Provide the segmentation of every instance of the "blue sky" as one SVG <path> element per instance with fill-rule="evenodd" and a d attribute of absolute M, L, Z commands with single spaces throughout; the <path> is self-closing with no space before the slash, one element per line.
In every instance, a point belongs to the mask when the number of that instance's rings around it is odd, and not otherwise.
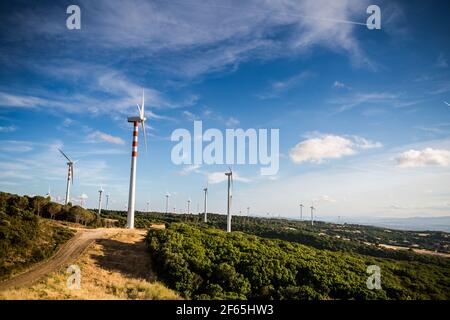
<path fill-rule="evenodd" d="M 372 216 L 395 217 L 448 215 L 450 211 L 450 109 L 443 101 L 450 102 L 450 23 L 447 16 L 450 5 L 444 1 L 284 1 L 158 1 L 96 1 L 56 2 L 2 1 L 0 13 L 0 190 L 22 194 L 46 194 L 49 187 L 53 196 L 64 197 L 66 172 L 65 161 L 56 149 L 61 148 L 70 156 L 78 160 L 72 192 L 73 202 L 86 193 L 88 206 L 96 206 L 97 190 L 102 186 L 111 197 L 110 207 L 123 210 L 127 202 L 132 129 L 125 117 L 135 114 L 142 88 L 146 90 L 146 111 L 149 149 L 144 153 L 141 135 L 138 163 L 137 208 L 143 210 L 148 200 L 152 210 L 164 210 L 164 194 L 171 193 L 171 208 L 186 210 L 186 199 L 191 198 L 194 212 L 202 201 L 202 188 L 209 179 L 211 211 L 224 212 L 226 205 L 226 184 L 218 176 L 227 166 L 178 166 L 171 163 L 170 152 L 175 143 L 169 140 L 171 133 L 179 127 L 193 131 L 193 120 L 202 120 L 205 128 L 280 129 L 280 169 L 278 175 L 271 177 L 260 176 L 258 165 L 237 165 L 233 213 L 244 212 L 249 205 L 252 213 L 298 217 L 298 203 L 309 206 L 313 200 L 319 217 L 352 216 Z M 380 5 L 382 15 L 382 30 L 371 30 L 354 22 L 366 22 L 366 7 L 371 4 Z M 81 9 L 81 30 L 67 30 L 66 25 L 66 7 L 77 3 Z"/>

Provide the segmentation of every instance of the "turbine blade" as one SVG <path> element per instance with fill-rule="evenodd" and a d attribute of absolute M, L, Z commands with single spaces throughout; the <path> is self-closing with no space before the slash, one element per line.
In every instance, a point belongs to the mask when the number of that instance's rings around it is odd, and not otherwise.
<path fill-rule="evenodd" d="M 145 115 L 144 111 L 145 109 L 145 104 L 144 93 L 144 89 L 143 87 L 142 93 L 142 97 L 141 112 L 140 117 L 141 115 L 141 119 L 143 119 Z"/>
<path fill-rule="evenodd" d="M 139 112 L 139 116 L 141 116 L 141 109 L 139 105 L 140 104 L 137 104 L 138 112 Z"/>
<path fill-rule="evenodd" d="M 63 156 L 70 162 L 72 162 L 68 156 L 60 149 L 58 147 L 58 149 Z"/>
<path fill-rule="evenodd" d="M 146 152 L 147 152 L 148 147 L 147 144 L 147 138 L 145 126 L 145 121 L 142 121 L 141 124 L 142 126 L 144 139 Z"/>

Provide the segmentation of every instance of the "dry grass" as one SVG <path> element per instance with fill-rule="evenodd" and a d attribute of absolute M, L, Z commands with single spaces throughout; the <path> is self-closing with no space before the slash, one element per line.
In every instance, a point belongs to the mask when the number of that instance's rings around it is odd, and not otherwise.
<path fill-rule="evenodd" d="M 69 289 L 66 284 L 68 276 L 64 270 L 54 273 L 30 287 L 4 291 L 0 293 L 0 299 L 125 299 L 181 299 L 177 294 L 160 283 L 154 281 L 154 276 L 151 271 L 151 261 L 144 242 L 145 230 L 127 230 L 123 229 L 106 239 L 98 240 L 87 249 L 75 262 L 81 269 L 81 289 Z"/>

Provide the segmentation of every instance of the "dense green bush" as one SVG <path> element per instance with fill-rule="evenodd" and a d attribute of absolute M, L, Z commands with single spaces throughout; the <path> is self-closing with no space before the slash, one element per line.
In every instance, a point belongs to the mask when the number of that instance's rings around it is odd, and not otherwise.
<path fill-rule="evenodd" d="M 373 258 L 345 252 L 333 252 L 309 247 L 296 243 L 273 239 L 266 239 L 238 232 L 226 233 L 220 230 L 177 223 L 164 230 L 150 229 L 146 239 L 157 270 L 167 285 L 183 294 L 186 298 L 201 299 L 450 299 L 450 272 L 448 268 L 414 262 L 400 262 L 387 259 Z M 373 264 L 380 266 L 382 273 L 382 290 L 370 290 L 366 287 L 367 273 L 367 266 Z"/>

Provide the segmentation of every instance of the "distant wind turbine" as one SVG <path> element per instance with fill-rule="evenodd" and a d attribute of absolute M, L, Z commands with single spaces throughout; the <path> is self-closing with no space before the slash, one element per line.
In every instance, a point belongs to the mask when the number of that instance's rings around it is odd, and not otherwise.
<path fill-rule="evenodd" d="M 229 169 L 230 171 L 225 173 L 225 174 L 227 177 L 228 182 L 227 195 L 227 232 L 231 232 L 231 223 L 232 219 L 231 212 L 232 192 L 233 186 L 233 173 L 231 167 Z"/>
<path fill-rule="evenodd" d="M 67 205 L 70 201 L 70 187 L 71 183 L 73 186 L 74 170 L 74 164 L 77 163 L 73 161 L 60 149 L 58 149 L 63 156 L 68 160 L 67 164 L 68 168 L 68 175 L 66 189 L 66 193 L 65 204 Z"/>
<path fill-rule="evenodd" d="M 104 195 L 106 196 L 106 202 L 105 209 L 108 210 L 109 200 L 110 195 L 108 194 Z"/>
<path fill-rule="evenodd" d="M 136 168 L 138 138 L 138 134 L 139 122 L 142 126 L 145 145 L 147 151 L 147 141 L 145 127 L 145 111 L 144 90 L 143 88 L 142 97 L 142 102 L 141 106 L 137 105 L 139 113 L 138 116 L 128 117 L 128 122 L 132 122 L 134 127 L 133 134 L 132 148 L 131 169 L 130 177 L 129 196 L 128 203 L 127 224 L 127 228 L 132 229 L 134 228 L 135 201 Z"/>
<path fill-rule="evenodd" d="M 207 223 L 207 196 L 208 188 L 207 186 L 203 189 L 204 193 L 204 223 Z"/>
<path fill-rule="evenodd" d="M 310 208 L 311 210 L 311 226 L 315 225 L 314 224 L 314 217 L 313 212 L 315 209 L 315 208 L 312 204 Z"/>
<path fill-rule="evenodd" d="M 52 198 L 51 197 L 51 190 L 49 185 L 48 192 L 45 196 L 45 198 L 50 198 L 50 202 Z"/>
<path fill-rule="evenodd" d="M 169 206 L 169 200 L 170 194 L 168 193 L 166 193 L 165 197 L 166 199 L 166 203 L 165 212 L 167 215 L 169 208 L 168 210 Z"/>
<path fill-rule="evenodd" d="M 103 188 L 101 187 L 98 192 L 99 192 L 99 197 L 98 210 L 98 214 L 100 214 L 101 213 L 102 199 Z"/>
<path fill-rule="evenodd" d="M 302 215 L 302 210 L 304 206 L 302 205 L 304 204 L 300 204 L 300 220 L 302 221 L 303 220 Z"/>
<path fill-rule="evenodd" d="M 189 216 L 190 212 L 190 206 L 191 200 L 190 197 L 187 201 L 187 213 Z"/>

